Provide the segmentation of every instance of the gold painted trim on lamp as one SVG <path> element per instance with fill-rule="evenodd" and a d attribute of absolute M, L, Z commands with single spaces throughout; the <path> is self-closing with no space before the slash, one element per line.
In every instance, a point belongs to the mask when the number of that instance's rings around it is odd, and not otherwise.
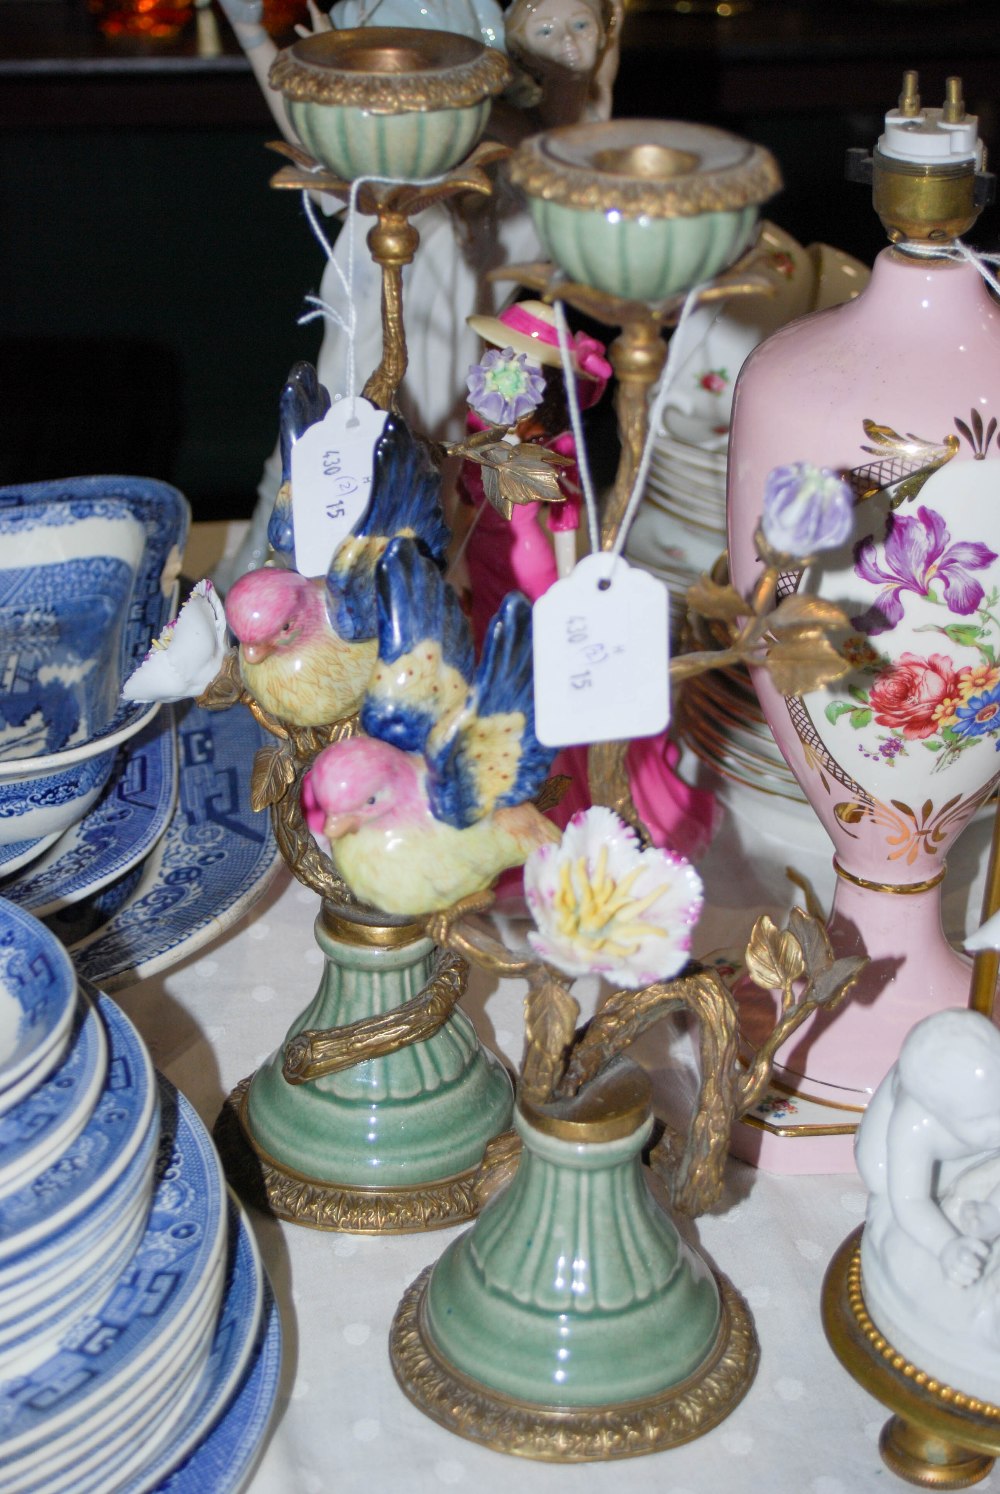
<path fill-rule="evenodd" d="M 636 1064 L 619 1062 L 585 1086 L 581 1093 L 568 1100 L 537 1107 L 521 1093 L 517 1107 L 533 1129 L 541 1134 L 572 1142 L 591 1145 L 618 1140 L 633 1134 L 651 1116 L 652 1088 L 648 1073 Z"/>
<path fill-rule="evenodd" d="M 617 1405 L 580 1408 L 541 1405 L 512 1398 L 462 1374 L 443 1358 L 430 1337 L 425 1312 L 426 1292 L 433 1267 L 429 1267 L 407 1288 L 390 1330 L 390 1354 L 396 1379 L 409 1399 L 430 1418 L 454 1433 L 502 1452 L 543 1461 L 567 1463 L 624 1458 L 682 1445 L 713 1429 L 735 1408 L 752 1383 L 760 1356 L 750 1310 L 727 1278 L 717 1274 L 721 1300 L 720 1328 L 713 1350 L 699 1369 L 685 1381 L 656 1396 Z"/>
<path fill-rule="evenodd" d="M 891 884 L 875 882 L 846 871 L 835 858 L 833 864 L 836 874 L 844 880 L 867 890 L 890 894 L 919 894 L 930 890 L 937 886 L 944 878 L 947 869 L 944 864 L 940 871 L 931 878 L 919 882 L 903 884 Z"/>

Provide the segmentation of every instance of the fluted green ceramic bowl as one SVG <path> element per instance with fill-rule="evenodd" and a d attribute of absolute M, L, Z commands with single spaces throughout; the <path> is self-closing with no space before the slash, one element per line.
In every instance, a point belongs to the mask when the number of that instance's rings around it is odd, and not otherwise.
<path fill-rule="evenodd" d="M 511 161 L 511 177 L 525 191 L 535 224 L 547 252 L 571 280 L 634 301 L 657 302 L 721 273 L 738 258 L 752 238 L 760 205 L 781 186 L 777 165 L 766 150 L 725 132 L 683 122 L 622 120 L 550 131 L 521 144 Z"/>
<path fill-rule="evenodd" d="M 494 95 L 503 89 L 511 71 L 503 54 L 457 34 L 412 29 L 371 27 L 322 33 L 300 40 L 279 54 L 271 68 L 270 83 L 284 94 L 291 122 L 307 151 L 344 181 L 370 176 L 410 181 L 439 175 L 464 160 L 482 135 Z"/>

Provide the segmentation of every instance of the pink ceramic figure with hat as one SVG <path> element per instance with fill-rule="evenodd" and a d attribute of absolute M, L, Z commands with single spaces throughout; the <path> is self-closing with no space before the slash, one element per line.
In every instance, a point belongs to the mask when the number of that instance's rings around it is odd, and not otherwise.
<path fill-rule="evenodd" d="M 554 312 L 542 302 L 529 300 L 512 305 L 497 316 L 471 316 L 468 323 L 492 348 L 469 372 L 469 430 L 480 431 L 490 425 L 513 425 L 509 438 L 539 443 L 576 460 L 576 445 L 571 431 Z M 460 496 L 475 510 L 464 553 L 471 590 L 471 617 L 477 646 L 481 646 L 487 624 L 508 591 L 520 590 L 533 602 L 574 566 L 582 500 L 576 464 L 559 469 L 560 503 L 515 505 L 510 520 L 503 518 L 486 499 L 479 465 L 466 461 L 459 482 Z M 720 815 L 713 796 L 684 784 L 674 770 L 680 752 L 665 734 L 633 742 L 626 760 L 636 807 L 657 845 L 668 845 L 691 858 L 705 851 Z M 602 397 L 612 371 L 603 344 L 580 330 L 569 337 L 580 410 L 591 409 Z M 569 776 L 572 784 L 552 817 L 561 824 L 590 804 L 585 747 L 564 749 L 552 770 Z"/>
<path fill-rule="evenodd" d="M 475 315 L 467 319 L 471 328 L 491 346 L 481 363 L 469 369 L 469 431 L 480 431 L 491 425 L 512 425 L 508 440 L 534 442 L 575 460 L 575 441 L 569 429 L 569 416 L 554 314 L 550 306 L 534 300 L 515 304 L 496 316 Z M 487 624 L 506 592 L 519 589 L 533 601 L 574 564 L 581 499 L 576 465 L 559 469 L 560 503 L 515 505 L 511 520 L 504 519 L 486 500 L 479 465 L 467 461 L 459 481 L 460 494 L 476 511 L 465 555 L 472 589 L 472 618 L 477 644 L 481 642 Z M 580 331 L 570 338 L 580 406 L 583 411 L 598 403 L 612 372 L 602 344 Z"/>

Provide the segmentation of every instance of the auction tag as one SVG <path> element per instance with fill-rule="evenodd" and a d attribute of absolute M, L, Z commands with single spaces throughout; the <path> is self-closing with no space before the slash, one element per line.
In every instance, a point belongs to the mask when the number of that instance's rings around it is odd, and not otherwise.
<path fill-rule="evenodd" d="M 375 446 L 384 428 L 387 413 L 363 398 L 338 397 L 322 420 L 308 428 L 293 445 L 291 455 L 292 512 L 296 571 L 307 577 L 325 576 L 334 552 L 362 516 L 370 500 Z"/>
<path fill-rule="evenodd" d="M 535 728 L 540 743 L 553 747 L 654 735 L 665 729 L 669 720 L 669 602 L 667 588 L 651 575 L 606 552 L 584 556 L 566 579 L 558 581 L 533 604 L 533 637 Z"/>

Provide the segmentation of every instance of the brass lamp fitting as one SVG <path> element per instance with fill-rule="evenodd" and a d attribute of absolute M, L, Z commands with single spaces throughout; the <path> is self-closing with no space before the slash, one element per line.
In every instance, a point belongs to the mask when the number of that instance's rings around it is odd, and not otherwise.
<path fill-rule="evenodd" d="M 985 149 L 979 137 L 977 116 L 966 113 L 960 77 L 949 77 L 942 108 L 925 108 L 922 104 L 917 73 L 906 71 L 897 107 L 886 114 L 884 131 L 872 155 L 856 150 L 848 152 L 847 174 L 850 179 L 869 182 L 873 190 L 873 204 L 892 242 L 907 240 L 946 242 L 968 231 L 995 194 L 995 178 L 985 170 Z"/>

